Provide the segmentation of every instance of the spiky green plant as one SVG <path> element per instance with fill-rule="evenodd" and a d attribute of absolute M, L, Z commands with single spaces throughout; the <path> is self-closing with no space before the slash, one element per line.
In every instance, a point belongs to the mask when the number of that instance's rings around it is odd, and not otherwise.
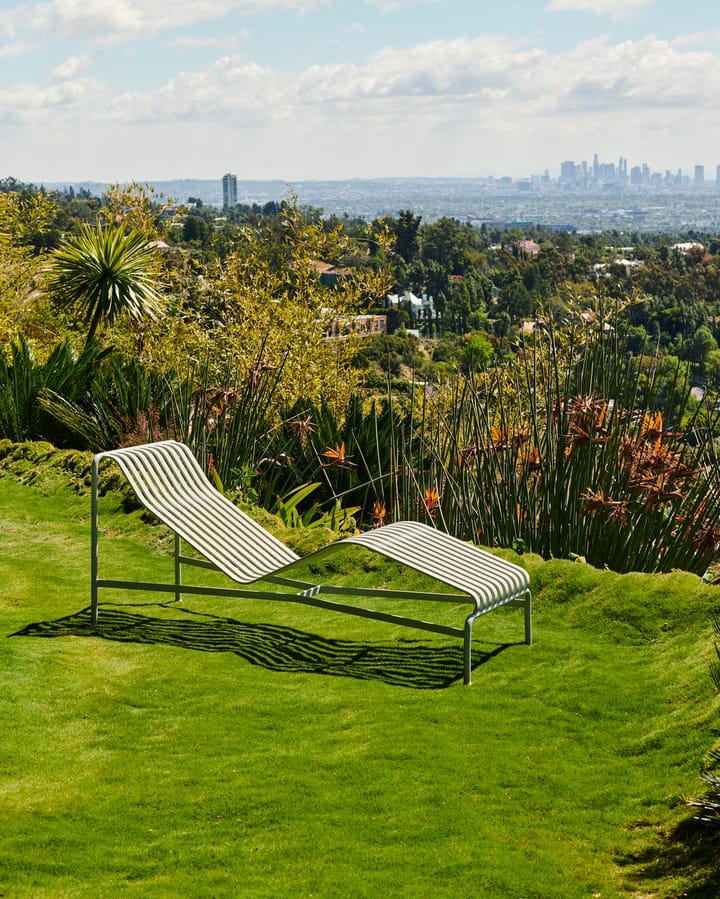
<path fill-rule="evenodd" d="M 38 361 L 32 348 L 24 336 L 20 335 L 17 342 L 10 345 L 8 354 L 0 351 L 0 435 L 16 442 L 32 439 L 47 439 L 59 446 L 67 446 L 72 444 L 71 432 L 43 406 L 39 399 L 42 392 L 48 390 L 72 400 L 90 390 L 98 369 L 106 353 L 94 343 L 78 354 L 67 340 L 56 345 L 45 362 Z"/>
<path fill-rule="evenodd" d="M 123 226 L 104 228 L 99 222 L 96 226 L 82 225 L 79 235 L 68 240 L 56 251 L 51 262 L 49 286 L 60 304 L 79 311 L 87 327 L 86 346 L 92 342 L 102 324 L 111 324 L 123 314 L 134 320 L 155 319 L 162 307 L 157 285 L 158 254 L 143 232 L 134 229 L 126 233 Z"/>
<path fill-rule="evenodd" d="M 70 393 L 47 386 L 38 395 L 38 404 L 50 415 L 63 425 L 73 437 L 75 446 L 92 450 L 96 452 L 113 449 L 123 445 L 144 443 L 174 435 L 168 408 L 176 374 L 172 371 L 159 375 L 149 372 L 135 359 L 126 359 L 108 350 L 96 366 L 88 383 Z"/>

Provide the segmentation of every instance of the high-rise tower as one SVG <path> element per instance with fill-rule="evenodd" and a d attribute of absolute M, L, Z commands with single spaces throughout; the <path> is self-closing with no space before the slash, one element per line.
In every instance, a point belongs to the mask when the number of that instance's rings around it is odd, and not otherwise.
<path fill-rule="evenodd" d="M 237 204 L 237 177 L 233 174 L 228 173 L 222 177 L 223 199 L 223 208 L 235 207 Z"/>

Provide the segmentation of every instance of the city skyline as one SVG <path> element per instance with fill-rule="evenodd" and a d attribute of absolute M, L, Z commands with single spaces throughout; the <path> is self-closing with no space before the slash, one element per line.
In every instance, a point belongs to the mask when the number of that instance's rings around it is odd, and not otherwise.
<path fill-rule="evenodd" d="M 720 89 L 720 14 L 714 2 L 698 0 L 691 10 L 667 0 L 513 0 L 506 6 L 441 0 L 206 0 L 201 5 L 184 0 L 161 6 L 148 0 L 37 0 L 0 8 L 0 109 L 2 174 L 33 182 L 151 180 L 186 177 L 211 178 L 231 169 L 241 178 L 298 180 L 391 177 L 527 177 L 558 168 L 563 160 L 586 160 L 589 146 L 604 160 L 627 159 L 687 172 L 702 164 L 708 181 L 715 179 L 720 129 L 714 106 Z"/>

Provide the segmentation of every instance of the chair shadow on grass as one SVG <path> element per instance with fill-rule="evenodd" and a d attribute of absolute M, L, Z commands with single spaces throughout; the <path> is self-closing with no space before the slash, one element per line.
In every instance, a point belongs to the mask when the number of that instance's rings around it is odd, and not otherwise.
<path fill-rule="evenodd" d="M 447 687 L 462 677 L 463 662 L 462 645 L 441 647 L 424 645 L 420 640 L 406 639 L 389 643 L 373 643 L 326 638 L 290 627 L 263 623 L 246 623 L 230 618 L 196 612 L 169 603 L 160 605 L 181 611 L 186 618 L 154 618 L 123 608 L 102 607 L 98 624 L 93 627 L 89 608 L 55 621 L 31 623 L 10 636 L 49 638 L 71 636 L 100 638 L 113 641 L 173 646 L 203 652 L 232 652 L 250 663 L 277 672 L 302 672 L 380 681 L 392 685 L 420 689 L 438 689 Z M 473 668 L 477 668 L 513 644 L 497 644 L 488 652 L 473 649 Z"/>

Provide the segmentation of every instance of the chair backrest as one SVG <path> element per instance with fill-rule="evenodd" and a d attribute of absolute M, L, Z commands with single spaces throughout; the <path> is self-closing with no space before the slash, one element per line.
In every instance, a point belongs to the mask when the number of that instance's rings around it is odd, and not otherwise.
<path fill-rule="evenodd" d="M 213 487 L 188 447 L 176 441 L 171 440 L 103 452 L 96 456 L 97 462 L 107 457 L 117 463 L 144 506 L 203 556 L 231 578 L 241 583 L 249 583 L 299 559 L 297 555 Z"/>

